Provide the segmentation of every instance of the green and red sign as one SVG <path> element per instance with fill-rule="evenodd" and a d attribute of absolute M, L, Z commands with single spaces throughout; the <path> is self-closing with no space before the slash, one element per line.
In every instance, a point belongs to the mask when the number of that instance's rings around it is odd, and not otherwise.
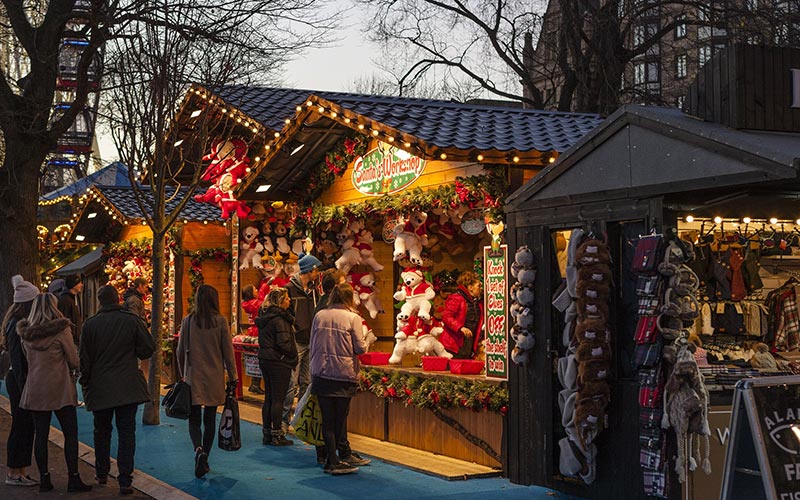
<path fill-rule="evenodd" d="M 414 156 L 387 143 L 378 142 L 378 147 L 369 151 L 362 156 L 355 159 L 352 177 L 353 186 L 360 192 L 369 195 L 379 195 L 395 193 L 408 187 L 422 174 L 426 162 L 421 158 Z"/>
<path fill-rule="evenodd" d="M 495 251 L 489 246 L 484 247 L 484 304 L 485 316 L 484 321 L 486 337 L 485 348 L 486 370 L 486 377 L 504 380 L 508 380 L 508 334 L 507 315 L 508 307 L 507 292 L 508 288 L 507 269 L 507 261 L 508 249 L 507 245 L 500 245 L 499 250 Z"/>

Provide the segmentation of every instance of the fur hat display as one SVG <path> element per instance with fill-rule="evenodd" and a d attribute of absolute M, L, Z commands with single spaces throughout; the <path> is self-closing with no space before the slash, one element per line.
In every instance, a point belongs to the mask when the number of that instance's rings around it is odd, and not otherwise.
<path fill-rule="evenodd" d="M 607 327 L 605 321 L 600 319 L 587 319 L 577 323 L 574 334 L 579 342 L 594 342 L 600 340 L 607 342 L 610 341 L 610 332 Z"/>
<path fill-rule="evenodd" d="M 610 292 L 610 288 L 608 284 L 594 281 L 578 281 L 576 288 L 576 298 L 583 298 L 603 300 L 607 300 Z"/>
<path fill-rule="evenodd" d="M 578 298 L 576 304 L 578 317 L 580 321 L 589 320 L 599 320 L 607 323 L 609 312 L 608 300 L 582 298 Z"/>
<path fill-rule="evenodd" d="M 609 379 L 610 367 L 608 361 L 602 360 L 590 360 L 580 364 L 578 367 L 577 381 L 579 385 L 584 385 L 588 382 L 593 381 L 600 381 Z"/>
<path fill-rule="evenodd" d="M 585 241 L 578 247 L 575 258 L 576 263 L 580 265 L 605 264 L 611 264 L 611 259 L 609 249 L 605 243 L 599 240 L 590 238 Z"/>
<path fill-rule="evenodd" d="M 581 266 L 578 271 L 578 282 L 585 281 L 601 284 L 608 286 L 611 282 L 611 272 L 609 266 L 604 264 L 593 264 L 595 265 Z"/>

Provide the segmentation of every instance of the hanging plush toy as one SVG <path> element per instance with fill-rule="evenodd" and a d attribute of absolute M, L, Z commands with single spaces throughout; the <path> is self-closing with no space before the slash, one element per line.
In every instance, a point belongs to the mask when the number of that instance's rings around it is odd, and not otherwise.
<path fill-rule="evenodd" d="M 287 237 L 288 229 L 282 221 L 275 224 L 273 231 L 276 251 L 285 259 L 289 257 L 291 251 L 291 247 Z"/>
<path fill-rule="evenodd" d="M 371 232 L 365 229 L 363 229 L 354 235 L 354 247 L 358 249 L 360 253 L 360 260 L 362 264 L 370 266 L 375 273 L 383 270 L 384 266 L 378 263 L 374 256 L 373 248 L 374 238 Z"/>
<path fill-rule="evenodd" d="M 251 266 L 256 269 L 262 268 L 261 257 L 264 247 L 258 239 L 259 231 L 255 226 L 247 226 L 242 232 L 242 236 L 239 244 L 240 250 L 240 258 L 241 264 L 239 268 L 241 270 L 247 269 Z"/>
<path fill-rule="evenodd" d="M 435 292 L 431 284 L 426 281 L 422 271 L 418 268 L 406 268 L 401 274 L 402 285 L 400 290 L 395 293 L 393 297 L 398 301 L 405 301 L 402 306 L 397 318 L 401 320 L 408 321 L 415 312 L 420 318 L 426 321 L 430 319 L 431 301 L 435 296 Z"/>
<path fill-rule="evenodd" d="M 238 138 L 234 139 L 219 140 L 213 143 L 211 148 L 211 152 L 203 157 L 203 160 L 210 160 L 210 163 L 200 178 L 204 181 L 214 181 L 221 175 L 226 172 L 230 172 L 240 178 L 246 173 L 246 170 L 249 166 L 249 159 L 247 156 L 248 149 L 247 144 L 242 140 Z"/>
<path fill-rule="evenodd" d="M 375 286 L 375 276 L 371 273 L 365 273 L 367 274 L 353 275 L 353 286 L 358 295 L 359 302 L 364 305 L 372 319 L 375 319 L 379 313 L 385 313 L 378 296 L 378 290 Z"/>
<path fill-rule="evenodd" d="M 275 251 L 275 247 L 273 239 L 273 233 L 272 224 L 268 221 L 265 220 L 262 225 L 261 230 L 261 234 L 259 239 L 261 242 L 266 256 L 267 255 L 272 255 Z"/>
<path fill-rule="evenodd" d="M 404 258 L 407 253 L 411 263 L 415 265 L 420 265 L 423 263 L 421 255 L 422 247 L 428 244 L 426 229 L 427 214 L 424 212 L 416 211 L 411 213 L 407 221 L 403 224 L 398 225 L 395 229 L 395 234 L 393 260 L 398 261 Z"/>
<path fill-rule="evenodd" d="M 348 228 L 344 228 L 337 236 L 342 250 L 341 256 L 335 262 L 336 268 L 347 275 L 354 266 L 361 264 L 361 254 L 359 250 L 355 245 L 355 239 L 353 234 Z"/>
<path fill-rule="evenodd" d="M 514 322 L 509 334 L 515 345 L 511 353 L 511 360 L 517 364 L 525 364 L 529 359 L 529 352 L 534 347 L 535 339 L 533 328 L 533 316 L 534 294 L 533 290 L 536 273 L 533 254 L 527 246 L 522 246 L 516 251 L 514 261 L 511 266 L 511 275 L 518 280 L 511 288 L 509 312 Z"/>
<path fill-rule="evenodd" d="M 331 231 L 324 231 L 319 234 L 316 246 L 318 250 L 319 254 L 318 256 L 323 264 L 322 267 L 326 269 L 331 267 L 335 267 L 335 262 L 336 260 L 335 255 L 338 251 L 339 247 L 335 240 L 335 236 L 333 236 Z"/>

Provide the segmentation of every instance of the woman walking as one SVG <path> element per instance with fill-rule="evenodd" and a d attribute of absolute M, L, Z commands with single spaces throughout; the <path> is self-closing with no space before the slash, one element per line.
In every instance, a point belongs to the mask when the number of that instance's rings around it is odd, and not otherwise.
<path fill-rule="evenodd" d="M 33 301 L 39 293 L 39 289 L 19 275 L 14 275 L 11 280 L 14 289 L 13 303 L 7 311 L 2 322 L 3 348 L 9 353 L 11 367 L 6 376 L 6 385 L 10 401 L 12 421 L 7 443 L 7 466 L 9 470 L 5 480 L 5 485 L 24 486 L 33 486 L 40 483 L 28 475 L 26 469 L 31 466 L 34 436 L 33 416 L 29 411 L 18 407 L 27 376 L 28 366 L 16 328 L 18 322 L 29 316 Z"/>
<path fill-rule="evenodd" d="M 312 323 L 310 348 L 311 354 L 312 393 L 318 397 L 323 421 L 322 428 L 328 460 L 324 463 L 323 472 L 331 474 L 348 474 L 358 470 L 346 461 L 348 457 L 337 457 L 337 443 L 346 440 L 347 418 L 351 399 L 356 394 L 359 365 L 357 355 L 365 352 L 366 347 L 361 317 L 355 311 L 352 286 L 345 283 L 336 285 L 330 293 L 327 307 L 316 314 Z"/>
<path fill-rule="evenodd" d="M 278 287 L 272 289 L 266 298 L 262 315 L 255 320 L 258 329 L 259 347 L 259 363 L 266 383 L 265 387 L 266 391 L 264 403 L 262 407 L 263 436 L 262 443 L 266 445 L 281 446 L 293 445 L 292 441 L 286 438 L 281 426 L 282 422 L 283 404 L 289 388 L 292 372 L 298 363 L 298 352 L 294 335 L 294 317 L 291 311 L 291 299 L 286 288 Z"/>
<path fill-rule="evenodd" d="M 197 287 L 195 298 L 194 311 L 183 319 L 176 354 L 179 372 L 183 379 L 191 386 L 192 405 L 189 420 L 189 433 L 195 452 L 195 476 L 199 478 L 209 472 L 208 457 L 217 431 L 216 424 L 217 407 L 225 403 L 225 389 L 224 374 L 227 370 L 230 387 L 235 387 L 238 383 L 235 366 L 232 342 L 227 321 L 219 312 L 219 299 L 217 290 L 212 286 L 203 284 Z"/>
<path fill-rule="evenodd" d="M 64 436 L 64 453 L 69 476 L 67 492 L 88 492 L 92 487 L 83 483 L 78 472 L 77 393 L 72 372 L 77 372 L 79 365 L 78 353 L 73 339 L 71 322 L 58 310 L 56 297 L 49 293 L 36 295 L 28 318 L 18 322 L 17 331 L 20 336 L 28 365 L 28 373 L 21 396 L 20 407 L 32 411 L 35 431 L 34 453 L 40 474 L 40 491 L 51 491 L 53 487 L 48 469 L 48 458 L 49 434 L 52 412 L 56 415 Z"/>

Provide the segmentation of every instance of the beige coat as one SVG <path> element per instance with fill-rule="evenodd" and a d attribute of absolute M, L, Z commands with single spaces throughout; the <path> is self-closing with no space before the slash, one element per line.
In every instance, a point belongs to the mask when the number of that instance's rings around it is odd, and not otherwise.
<path fill-rule="evenodd" d="M 79 360 L 77 350 L 72 335 L 72 325 L 67 318 L 60 318 L 31 327 L 27 320 L 21 320 L 17 325 L 17 331 L 21 339 L 28 365 L 27 379 L 21 396 L 20 407 L 35 411 L 58 410 L 64 406 L 77 406 L 77 393 L 75 383 L 69 371 L 79 369 Z"/>
<path fill-rule="evenodd" d="M 223 405 L 225 400 L 225 385 L 224 372 L 227 371 L 229 380 L 237 379 L 232 342 L 227 322 L 222 316 L 217 316 L 214 328 L 206 329 L 201 329 L 192 314 L 182 320 L 180 336 L 176 352 L 179 371 L 183 376 L 184 380 L 191 386 L 192 405 L 217 406 Z"/>

